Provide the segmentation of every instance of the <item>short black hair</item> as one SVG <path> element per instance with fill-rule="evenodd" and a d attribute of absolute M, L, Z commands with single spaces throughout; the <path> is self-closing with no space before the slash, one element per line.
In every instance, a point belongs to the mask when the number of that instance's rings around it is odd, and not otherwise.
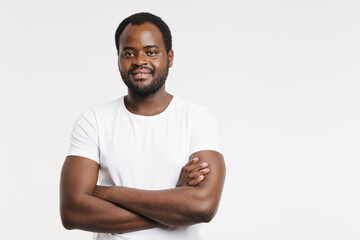
<path fill-rule="evenodd" d="M 148 22 L 153 24 L 157 26 L 161 32 L 167 53 L 172 49 L 172 37 L 171 32 L 167 24 L 159 17 L 150 13 L 146 12 L 140 12 L 142 13 L 137 13 L 130 16 L 124 19 L 119 25 L 115 33 L 115 42 L 118 55 L 119 53 L 119 39 L 122 32 L 124 31 L 125 27 L 129 24 L 137 25 L 141 25 Z"/>

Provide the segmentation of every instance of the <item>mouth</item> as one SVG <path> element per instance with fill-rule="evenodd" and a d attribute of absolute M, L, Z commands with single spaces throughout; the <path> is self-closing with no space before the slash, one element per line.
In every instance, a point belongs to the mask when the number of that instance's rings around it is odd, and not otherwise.
<path fill-rule="evenodd" d="M 142 80 L 147 79 L 153 76 L 153 72 L 155 72 L 151 69 L 145 68 L 138 68 L 130 71 L 130 75 L 132 76 L 134 80 Z"/>

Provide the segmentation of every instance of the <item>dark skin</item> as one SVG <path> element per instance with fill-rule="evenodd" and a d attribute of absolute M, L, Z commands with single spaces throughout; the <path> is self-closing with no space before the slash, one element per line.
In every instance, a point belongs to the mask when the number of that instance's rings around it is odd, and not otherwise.
<path fill-rule="evenodd" d="M 223 157 L 220 153 L 213 151 L 202 151 L 191 154 L 189 161 L 181 170 L 176 188 L 164 190 L 152 191 L 130 188 L 119 186 L 105 187 L 96 185 L 98 177 L 99 165 L 92 160 L 77 156 L 68 156 L 63 166 L 61 175 L 60 192 L 61 215 L 64 226 L 69 229 L 80 229 L 95 232 L 122 233 L 147 229 L 155 227 L 184 226 L 210 221 L 214 216 L 218 207 L 225 177 L 225 165 Z M 155 69 L 157 73 L 161 73 L 164 68 L 173 66 L 173 51 L 166 52 L 165 47 L 160 30 L 154 25 L 150 23 L 139 25 L 128 25 L 120 36 L 119 43 L 119 70 L 126 73 L 134 67 L 139 69 L 143 66 L 149 69 Z M 135 92 L 128 88 L 128 94 L 125 98 L 125 104 L 128 110 L 135 114 L 150 116 L 158 114 L 165 110 L 173 96 L 166 92 L 164 83 L 154 94 L 144 96 Z M 128 76 L 131 83 L 141 88 L 145 88 L 157 78 L 151 74 L 146 69 L 133 72 Z"/>
<path fill-rule="evenodd" d="M 131 211 L 105 200 L 101 199 L 98 195 L 104 193 L 105 187 L 96 186 L 98 177 L 99 165 L 92 160 L 77 156 L 68 156 L 64 163 L 61 175 L 60 189 L 61 215 L 64 227 L 68 229 L 80 229 L 95 232 L 122 233 L 147 229 L 155 227 L 167 227 L 144 216 Z M 204 179 L 200 177 L 210 172 L 207 167 L 200 164 L 198 160 L 190 160 L 183 168 L 178 181 L 178 187 L 190 187 L 195 186 Z"/>
<path fill-rule="evenodd" d="M 172 68 L 174 55 L 173 50 L 170 50 L 167 54 L 160 30 L 154 25 L 146 22 L 145 24 L 132 26 L 130 25 L 126 27 L 120 37 L 119 44 L 119 56 L 118 60 L 119 70 L 126 73 L 135 67 L 139 68 L 144 67 L 156 70 L 158 73 L 167 67 Z M 128 90 L 128 94 L 125 98 L 125 103 L 128 110 L 135 114 L 149 116 L 158 114 L 165 110 L 171 101 L 173 96 L 165 91 L 165 83 L 155 94 L 146 96 L 139 95 L 129 89 Z M 149 85 L 155 78 L 149 74 L 145 74 L 138 76 L 130 74 L 130 81 L 135 85 L 142 87 Z"/>

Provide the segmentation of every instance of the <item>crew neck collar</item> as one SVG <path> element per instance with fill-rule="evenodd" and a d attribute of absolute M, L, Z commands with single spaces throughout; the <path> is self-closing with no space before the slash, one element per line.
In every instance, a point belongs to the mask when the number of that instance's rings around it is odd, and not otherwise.
<path fill-rule="evenodd" d="M 174 99 L 177 97 L 173 96 L 170 102 L 166 108 L 161 112 L 155 115 L 149 115 L 151 116 L 136 114 L 131 112 L 126 108 L 125 101 L 125 96 L 122 96 L 121 99 L 121 106 L 124 108 L 125 112 L 131 116 L 139 118 L 149 119 L 152 118 L 158 118 L 164 115 L 172 108 L 173 102 L 177 101 Z"/>

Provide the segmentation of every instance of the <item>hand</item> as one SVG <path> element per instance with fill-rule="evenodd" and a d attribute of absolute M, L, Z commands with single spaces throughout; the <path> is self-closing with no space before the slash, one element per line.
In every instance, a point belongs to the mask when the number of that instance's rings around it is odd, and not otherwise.
<path fill-rule="evenodd" d="M 209 171 L 208 164 L 206 163 L 199 163 L 199 159 L 200 158 L 196 157 L 191 160 L 182 168 L 178 182 L 176 186 L 177 187 L 191 186 L 195 186 L 199 183 L 204 180 L 205 176 L 204 175 L 208 174 L 210 170 Z"/>

